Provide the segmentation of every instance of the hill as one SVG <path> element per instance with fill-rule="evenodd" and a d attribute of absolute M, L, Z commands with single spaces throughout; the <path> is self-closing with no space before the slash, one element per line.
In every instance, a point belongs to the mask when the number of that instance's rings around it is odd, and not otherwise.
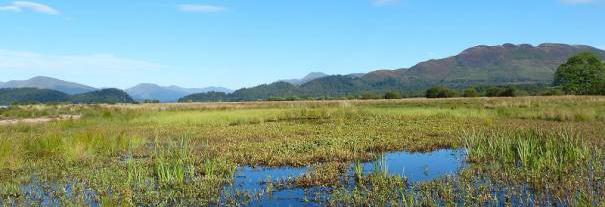
<path fill-rule="evenodd" d="M 456 86 L 464 86 L 474 84 L 525 84 L 548 83 L 552 82 L 557 67 L 565 62 L 570 57 L 581 52 L 593 52 L 605 58 L 605 52 L 594 47 L 579 45 L 551 44 L 543 44 L 536 46 L 525 44 L 519 45 L 506 44 L 498 46 L 478 46 L 467 49 L 455 56 L 442 59 L 432 60 L 420 63 L 408 69 L 401 69 L 389 71 L 376 71 L 363 76 L 363 79 L 371 83 L 379 83 L 389 79 L 394 79 L 404 86 L 412 87 L 421 84 L 433 85 L 438 84 Z"/>
<path fill-rule="evenodd" d="M 109 88 L 111 89 L 104 89 L 96 91 L 80 94 L 74 95 L 69 99 L 74 103 L 94 104 L 97 103 L 135 103 L 135 101 L 125 92 L 119 89 Z"/>
<path fill-rule="evenodd" d="M 171 86 L 165 87 L 154 84 L 147 83 L 143 83 L 125 90 L 133 98 L 137 100 L 158 100 L 161 102 L 173 102 L 177 101 L 181 97 L 196 93 L 217 92 L 221 92 L 228 93 L 233 92 L 229 89 L 219 87 L 197 88 L 184 88 L 176 86 Z"/>
<path fill-rule="evenodd" d="M 313 72 L 311 73 L 310 73 L 301 79 L 295 79 L 283 80 L 281 81 L 286 82 L 295 85 L 301 85 L 311 81 L 314 80 L 325 77 L 330 76 L 326 74 L 319 72 Z"/>
<path fill-rule="evenodd" d="M 26 88 L 5 88 L 0 90 L 0 105 L 10 105 L 16 103 L 22 104 L 31 103 L 50 103 L 69 102 L 69 95 L 62 92 L 57 91 L 48 89 Z"/>
<path fill-rule="evenodd" d="M 581 45 L 551 44 L 543 44 L 536 46 L 525 44 L 517 45 L 506 44 L 497 46 L 478 46 L 467 49 L 455 56 L 422 62 L 408 69 L 386 70 L 373 71 L 362 76 L 343 75 L 336 75 L 319 78 L 300 85 L 283 82 L 261 85 L 256 87 L 240 89 L 231 94 L 226 95 L 220 100 L 239 101 L 266 99 L 277 97 L 287 97 L 291 96 L 306 97 L 337 96 L 358 95 L 368 92 L 375 92 L 398 91 L 409 94 L 415 94 L 430 87 L 437 85 L 452 87 L 467 87 L 473 85 L 511 85 L 548 84 L 552 83 L 556 69 L 570 57 L 581 52 L 592 52 L 605 58 L 605 51 L 593 47 Z M 211 99 L 193 99 L 193 97 L 202 98 L 209 96 L 195 94 L 182 99 L 188 101 L 215 101 Z"/>
<path fill-rule="evenodd" d="M 41 76 L 39 76 L 26 80 L 14 80 L 3 83 L 0 83 L 0 88 L 30 88 L 49 89 L 63 92 L 64 93 L 72 95 L 82 93 L 90 92 L 96 90 L 95 88 L 88 86 L 72 82 L 69 82 L 53 78 Z"/>

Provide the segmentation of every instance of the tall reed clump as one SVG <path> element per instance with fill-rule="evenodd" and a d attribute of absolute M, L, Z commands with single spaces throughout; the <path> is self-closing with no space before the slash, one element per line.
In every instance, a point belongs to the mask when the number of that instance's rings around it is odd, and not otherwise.
<path fill-rule="evenodd" d="M 532 174 L 538 175 L 542 173 L 554 173 L 559 176 L 564 176 L 580 169 L 586 168 L 588 159 L 595 154 L 592 153 L 601 153 L 590 148 L 579 135 L 569 131 L 557 132 L 550 132 L 534 130 L 513 132 L 505 131 L 490 131 L 467 133 L 464 140 L 468 153 L 468 159 L 472 162 L 483 162 L 496 161 L 504 165 L 517 167 Z"/>
<path fill-rule="evenodd" d="M 232 163 L 225 159 L 219 158 L 214 158 L 210 159 L 207 159 L 203 162 L 202 167 L 202 172 L 204 176 L 204 179 L 219 179 L 217 180 L 232 178 L 235 173 L 237 166 L 233 163 Z"/>
<path fill-rule="evenodd" d="M 463 139 L 468 151 L 468 160 L 483 169 L 499 180 L 516 183 L 527 183 L 539 194 L 545 194 L 549 197 L 558 199 L 561 203 L 572 204 L 580 200 L 587 200 L 591 202 L 603 202 L 603 189 L 605 185 L 602 178 L 605 174 L 603 166 L 605 162 L 604 153 L 599 147 L 590 145 L 589 138 L 571 130 L 563 131 L 530 130 L 510 131 L 501 131 L 493 130 L 466 133 Z M 505 183 L 506 186 L 513 183 Z"/>
<path fill-rule="evenodd" d="M 156 139 L 155 144 L 155 150 L 153 156 L 155 172 L 158 184 L 161 186 L 176 185 L 185 183 L 186 181 L 194 178 L 196 172 L 195 165 L 195 161 L 190 147 L 190 142 L 188 138 L 181 138 L 181 140 L 177 142 L 171 140 L 164 145 L 160 144 Z"/>

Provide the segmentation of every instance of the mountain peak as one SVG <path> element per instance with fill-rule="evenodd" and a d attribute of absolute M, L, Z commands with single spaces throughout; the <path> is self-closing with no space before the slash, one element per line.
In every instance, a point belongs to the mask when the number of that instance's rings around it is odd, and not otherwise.
<path fill-rule="evenodd" d="M 174 85 L 168 86 L 161 86 L 156 84 L 148 83 L 142 83 L 133 87 L 126 89 L 126 92 L 132 97 L 137 100 L 158 100 L 162 102 L 173 102 L 185 96 L 196 93 L 208 92 L 212 91 L 230 93 L 231 90 L 224 88 L 217 87 L 197 88 L 185 88 Z"/>
<path fill-rule="evenodd" d="M 62 81 L 60 80 L 55 78 L 44 76 L 37 76 L 33 77 L 27 80 L 34 80 L 38 81 L 45 80 Z"/>
<path fill-rule="evenodd" d="M 42 76 L 37 76 L 26 80 L 15 80 L 9 81 L 0 85 L 0 88 L 29 88 L 50 89 L 60 91 L 71 95 L 76 94 L 82 93 L 89 92 L 96 90 L 95 88 L 77 83 L 65 81 L 58 79 L 50 77 Z"/>
<path fill-rule="evenodd" d="M 297 79 L 281 80 L 281 82 L 284 82 L 289 83 L 293 85 L 301 85 L 314 80 L 328 76 L 330 75 L 320 72 L 312 72 L 308 74 L 301 79 Z"/>
<path fill-rule="evenodd" d="M 312 72 L 308 74 L 302 79 L 313 79 L 315 78 L 328 76 L 329 75 L 321 72 Z"/>

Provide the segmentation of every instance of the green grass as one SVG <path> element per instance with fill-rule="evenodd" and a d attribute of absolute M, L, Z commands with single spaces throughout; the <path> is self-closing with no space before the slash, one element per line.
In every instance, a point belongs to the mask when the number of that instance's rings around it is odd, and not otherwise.
<path fill-rule="evenodd" d="M 495 202 L 490 192 L 503 186 L 513 195 L 520 186 L 530 185 L 542 197 L 548 192 L 555 198 L 570 204 L 603 203 L 602 192 L 590 187 L 602 186 L 605 141 L 605 97 L 522 97 L 518 98 L 483 98 L 435 100 L 417 99 L 381 101 L 272 102 L 244 103 L 118 105 L 78 106 L 74 105 L 38 106 L 21 106 L 0 112 L 3 118 L 31 118 L 70 114 L 83 115 L 81 119 L 34 124 L 0 125 L 0 198 L 23 205 L 24 193 L 17 187 L 31 182 L 33 177 L 50 186 L 75 182 L 79 184 L 75 198 L 60 196 L 67 204 L 82 205 L 84 188 L 97 192 L 96 200 L 107 205 L 199 205 L 219 203 L 222 188 L 232 182 L 236 166 L 310 166 L 311 170 L 303 177 L 293 181 L 296 186 L 330 186 L 336 189 L 328 205 L 363 205 L 374 204 L 410 206 L 465 202 L 471 205 Z M 457 176 L 419 185 L 409 185 L 405 178 L 385 175 L 386 170 L 378 163 L 377 172 L 369 175 L 354 173 L 357 186 L 353 189 L 344 188 L 339 179 L 350 170 L 362 171 L 361 166 L 349 170 L 350 163 L 376 159 L 386 152 L 405 150 L 423 152 L 441 148 L 468 148 L 471 166 Z M 236 204 L 237 199 L 221 202 Z M 476 178 L 483 178 L 480 184 Z"/>

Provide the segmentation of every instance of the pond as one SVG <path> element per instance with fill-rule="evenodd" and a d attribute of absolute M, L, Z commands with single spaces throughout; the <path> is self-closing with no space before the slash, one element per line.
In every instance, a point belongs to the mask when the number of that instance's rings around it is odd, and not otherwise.
<path fill-rule="evenodd" d="M 304 175 L 307 171 L 308 167 L 295 168 L 289 167 L 273 168 L 259 167 L 261 168 L 245 167 L 241 167 L 237 169 L 235 180 L 232 186 L 228 186 L 225 191 L 233 195 L 236 193 L 244 193 L 251 196 L 249 206 L 319 206 L 321 202 L 327 200 L 331 189 L 327 187 L 297 188 L 286 188 L 274 189 L 273 184 L 282 181 L 288 181 Z M 410 183 L 426 182 L 449 175 L 454 175 L 466 166 L 464 161 L 466 156 L 466 150 L 460 150 L 445 149 L 427 153 L 414 153 L 402 151 L 384 154 L 379 160 L 361 163 L 364 174 L 372 173 L 379 162 L 389 175 L 406 177 Z M 353 176 L 353 163 L 347 176 Z"/>

